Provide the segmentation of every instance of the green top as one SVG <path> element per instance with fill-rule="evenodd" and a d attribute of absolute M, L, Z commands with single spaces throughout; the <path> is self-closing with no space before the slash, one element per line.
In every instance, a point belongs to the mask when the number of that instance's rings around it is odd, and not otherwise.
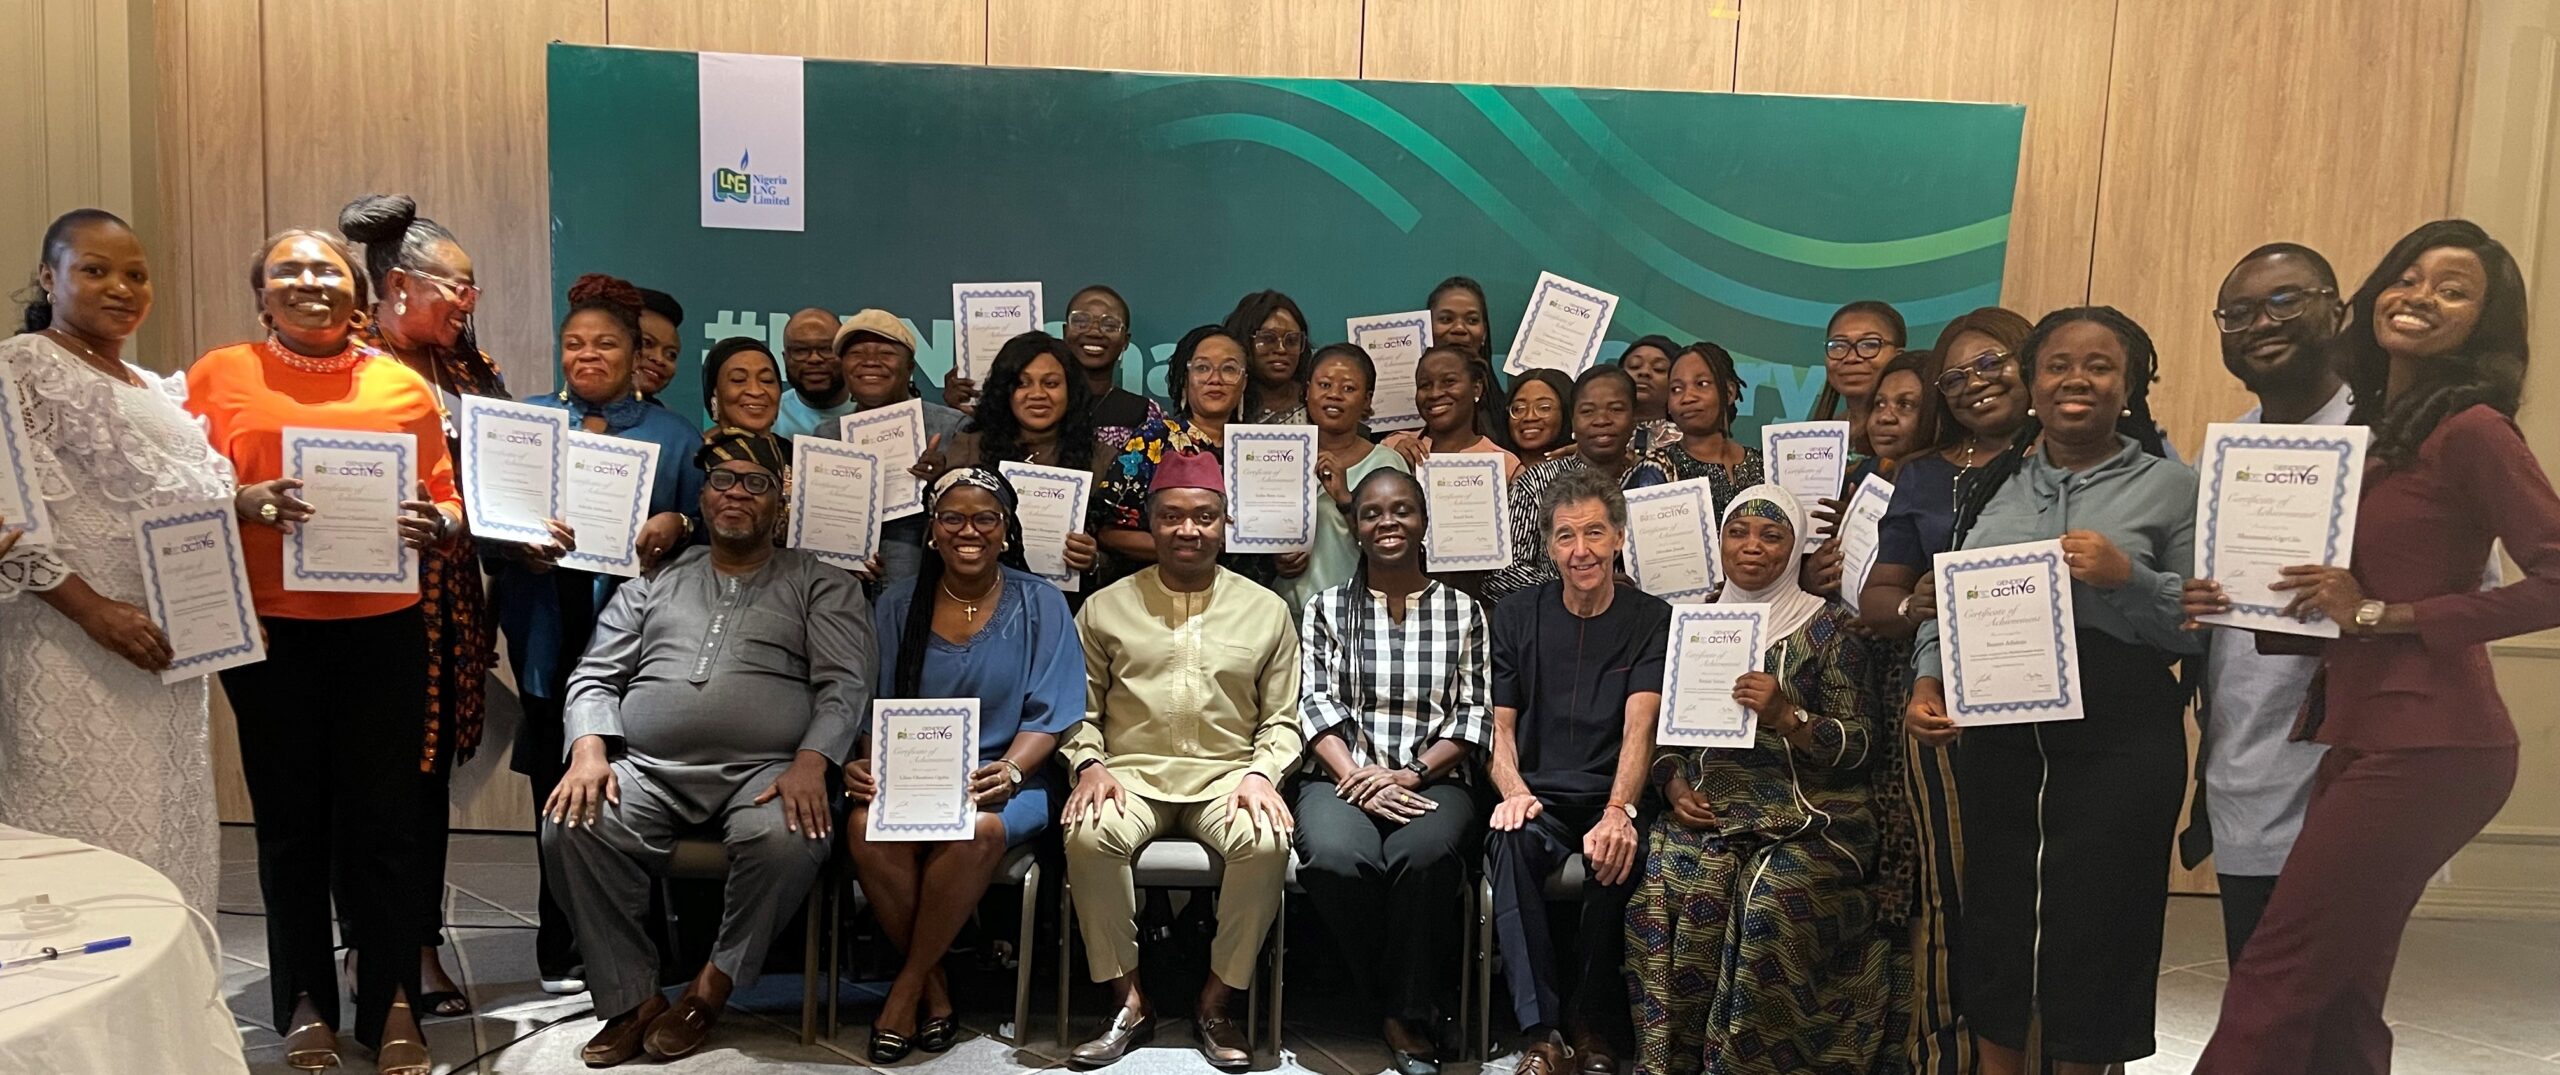
<path fill-rule="evenodd" d="M 1298 578 L 1282 580 L 1293 616 L 1302 616 L 1305 604 L 1319 593 L 1350 580 L 1360 560 L 1360 553 L 1344 510 L 1337 508 L 1327 496 L 1320 499 L 1315 509 L 1314 540 L 1306 569 Z M 1381 444 L 1373 446 L 1368 455 L 1349 468 L 1344 477 L 1345 489 L 1354 489 L 1369 474 L 1382 467 L 1411 472 L 1401 455 Z"/>

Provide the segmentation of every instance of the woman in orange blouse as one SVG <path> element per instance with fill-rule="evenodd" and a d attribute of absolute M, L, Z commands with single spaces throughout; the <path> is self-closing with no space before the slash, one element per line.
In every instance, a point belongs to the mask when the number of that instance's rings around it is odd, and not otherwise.
<path fill-rule="evenodd" d="M 251 276 L 268 337 L 214 350 L 188 371 L 189 409 L 205 419 L 210 443 L 232 462 L 241 483 L 236 499 L 254 603 L 268 641 L 268 660 L 220 673 L 237 720 L 243 765 L 255 815 L 274 1013 L 290 1066 L 311 1071 L 337 1063 L 338 978 L 331 964 L 332 880 L 339 881 L 337 916 L 356 961 L 357 1040 L 377 1049 L 381 1072 L 426 1075 L 430 1059 L 408 998 L 418 992 L 416 900 L 408 896 L 418 861 L 414 818 L 425 719 L 426 637 L 419 593 L 302 593 L 284 589 L 283 536 L 315 513 L 283 471 L 281 430 L 293 426 L 409 434 L 416 438 L 422 486 L 401 506 L 400 537 L 420 550 L 452 538 L 464 524 L 434 388 L 420 374 L 358 340 L 368 288 L 343 242 L 324 232 L 291 229 L 267 242 Z"/>

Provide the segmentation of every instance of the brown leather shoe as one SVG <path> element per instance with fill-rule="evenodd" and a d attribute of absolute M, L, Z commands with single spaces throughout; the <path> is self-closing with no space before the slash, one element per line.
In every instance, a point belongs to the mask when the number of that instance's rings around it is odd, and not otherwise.
<path fill-rule="evenodd" d="M 1195 1037 L 1204 1058 L 1213 1066 L 1223 1070 L 1238 1071 L 1249 1069 L 1252 1062 L 1250 1046 L 1242 1029 L 1233 1019 L 1221 1013 L 1200 1015 L 1195 1020 Z"/>
<path fill-rule="evenodd" d="M 654 1058 L 662 1061 L 678 1059 L 691 1054 L 702 1046 L 718 1016 L 719 1010 L 701 998 L 687 991 L 665 1013 L 650 1021 L 644 1044 L 647 1052 Z"/>
<path fill-rule="evenodd" d="M 1151 1042 L 1155 1028 L 1153 1015 L 1136 1013 L 1124 1007 L 1116 1012 L 1111 1023 L 1101 1035 L 1077 1047 L 1071 1052 L 1070 1059 L 1078 1067 L 1092 1067 L 1110 1064 L 1122 1058 L 1129 1048 Z"/>
<path fill-rule="evenodd" d="M 581 1049 L 581 1058 L 589 1067 L 600 1068 L 616 1066 L 636 1058 L 644 1051 L 643 1040 L 653 1020 L 667 1010 L 667 1001 L 661 996 L 653 996 L 626 1018 L 617 1021 L 609 1020 Z"/>
<path fill-rule="evenodd" d="M 1598 1036 L 1586 1033 L 1576 1037 L 1572 1048 L 1579 1075 L 1618 1075 L 1620 1068 L 1607 1043 Z"/>
<path fill-rule="evenodd" d="M 1565 1051 L 1552 1041 L 1536 1041 L 1523 1047 L 1514 1070 L 1516 1075 L 1567 1075 Z"/>

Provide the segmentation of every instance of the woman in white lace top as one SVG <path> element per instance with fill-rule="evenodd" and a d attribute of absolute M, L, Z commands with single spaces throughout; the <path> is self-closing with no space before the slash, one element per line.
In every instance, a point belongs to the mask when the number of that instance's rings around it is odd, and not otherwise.
<path fill-rule="evenodd" d="M 79 210 L 59 218 L 47 231 L 24 333 L 0 341 L 0 373 L 11 385 L 52 536 L 46 542 L 22 541 L 0 553 L 0 822 L 90 842 L 139 859 L 167 875 L 201 912 L 214 912 L 219 848 L 207 738 L 207 680 L 201 677 L 163 686 L 157 673 L 170 659 L 166 639 L 141 608 L 143 578 L 126 516 L 138 510 L 233 495 L 233 468 L 210 448 L 196 419 L 183 409 L 184 378 L 159 376 L 121 360 L 123 347 L 150 309 L 153 289 L 142 245 L 124 221 L 101 210 Z"/>

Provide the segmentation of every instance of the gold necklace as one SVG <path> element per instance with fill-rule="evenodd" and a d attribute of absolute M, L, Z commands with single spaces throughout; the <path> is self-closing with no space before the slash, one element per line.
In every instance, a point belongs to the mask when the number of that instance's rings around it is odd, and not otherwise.
<path fill-rule="evenodd" d="M 939 584 L 939 588 L 944 596 L 964 607 L 964 619 L 974 621 L 983 602 L 1000 587 L 1001 580 L 1000 576 L 997 580 L 990 582 L 986 589 L 973 597 L 965 598 L 955 593 L 946 581 Z"/>

